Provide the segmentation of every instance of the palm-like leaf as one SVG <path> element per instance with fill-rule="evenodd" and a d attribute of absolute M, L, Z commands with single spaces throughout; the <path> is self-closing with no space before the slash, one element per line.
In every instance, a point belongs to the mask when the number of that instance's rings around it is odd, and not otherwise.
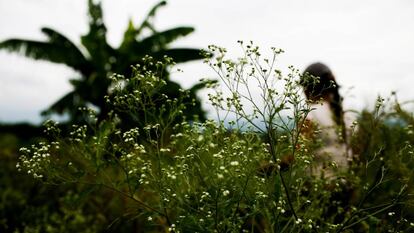
<path fill-rule="evenodd" d="M 43 28 L 42 31 L 44 33 L 48 36 L 48 41 L 43 42 L 39 41 L 19 39 L 11 39 L 4 41 L 0 43 L 0 49 L 4 49 L 13 52 L 17 52 L 34 59 L 45 60 L 50 61 L 55 63 L 59 63 L 67 65 L 72 68 L 81 72 L 87 72 L 89 69 L 87 60 L 77 47 L 68 39 L 64 36 L 57 32 L 51 29 L 47 28 Z"/>
<path fill-rule="evenodd" d="M 138 43 L 136 44 L 138 45 L 136 49 L 140 50 L 145 48 L 149 48 L 152 50 L 161 49 L 165 47 L 167 45 L 180 37 L 183 37 L 193 32 L 195 28 L 189 27 L 179 27 L 175 28 L 156 33 L 144 39 Z"/>
<path fill-rule="evenodd" d="M 64 54 L 67 60 L 65 64 L 80 72 L 85 75 L 89 75 L 92 72 L 90 64 L 88 60 L 76 45 L 66 37 L 60 33 L 50 28 L 45 27 L 41 29 L 44 34 L 48 36 L 49 42 L 61 47 L 64 48 L 67 53 Z"/>
<path fill-rule="evenodd" d="M 120 51 L 125 52 L 131 51 L 146 52 L 151 53 L 165 48 L 165 46 L 180 37 L 186 36 L 195 30 L 191 27 L 176 27 L 178 28 L 171 29 L 161 32 L 155 33 L 155 34 L 145 38 L 140 41 L 135 40 L 124 41 L 119 49 Z"/>
<path fill-rule="evenodd" d="M 151 22 L 152 18 L 154 17 L 156 13 L 159 8 L 166 5 L 167 4 L 166 1 L 161 1 L 152 8 L 147 15 L 140 27 L 136 30 L 135 34 L 135 38 L 136 37 L 146 28 L 150 29 L 153 33 L 156 33 L 156 31 L 153 26 Z"/>
<path fill-rule="evenodd" d="M 145 20 L 146 21 L 147 21 L 151 18 L 155 16 L 157 10 L 161 7 L 166 5 L 167 4 L 166 1 L 161 1 L 153 7 L 149 12 Z"/>
<path fill-rule="evenodd" d="M 42 115 L 48 115 L 52 113 L 55 113 L 62 114 L 68 111 L 72 111 L 73 109 L 77 109 L 77 107 L 81 106 L 80 100 L 75 91 L 71 91 L 65 95 L 60 99 L 54 103 L 46 110 L 42 112 Z M 73 107 L 77 106 L 76 107 L 76 108 Z"/>
<path fill-rule="evenodd" d="M 162 58 L 164 55 L 170 57 L 174 60 L 174 62 L 178 63 L 190 61 L 197 60 L 204 58 L 204 56 L 200 54 L 200 50 L 198 49 L 184 48 L 175 48 L 171 49 L 163 50 L 153 53 L 154 58 Z"/>
<path fill-rule="evenodd" d="M 163 46 L 171 42 L 181 36 L 185 36 L 194 31 L 194 29 L 190 27 L 180 27 L 172 29 L 162 32 L 157 32 L 151 22 L 156 13 L 159 8 L 166 5 L 166 1 L 161 1 L 150 10 L 143 22 L 136 30 L 131 20 L 124 35 L 124 39 L 119 49 L 121 51 L 127 52 L 132 49 L 135 51 L 142 51 L 151 52 L 154 46 Z M 146 28 L 150 30 L 153 34 L 153 35 L 144 39 L 138 43 L 138 37 L 141 33 Z"/>
<path fill-rule="evenodd" d="M 127 52 L 127 51 L 131 45 L 132 44 L 136 41 L 137 31 L 134 27 L 133 22 L 130 20 L 128 24 L 127 30 L 125 31 L 122 43 L 119 48 L 119 50 L 121 50 Z"/>
<path fill-rule="evenodd" d="M 89 27 L 89 31 L 86 35 L 81 37 L 82 44 L 87 50 L 91 56 L 91 60 L 94 64 L 95 71 L 103 71 L 106 69 L 99 69 L 104 67 L 107 62 L 108 62 L 110 57 L 114 55 L 114 51 L 107 42 L 106 38 L 106 34 L 107 30 L 103 22 L 103 15 L 101 5 L 100 3 L 96 4 L 91 0 L 89 0 L 89 12 L 90 18 Z"/>

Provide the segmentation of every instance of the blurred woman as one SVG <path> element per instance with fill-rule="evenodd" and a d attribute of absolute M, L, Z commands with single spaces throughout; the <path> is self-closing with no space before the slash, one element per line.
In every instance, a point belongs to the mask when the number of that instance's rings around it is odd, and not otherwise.
<path fill-rule="evenodd" d="M 312 135 L 313 139 L 320 139 L 322 147 L 315 151 L 315 157 L 316 165 L 315 167 L 316 173 L 324 172 L 326 177 L 332 175 L 332 168 L 336 168 L 343 171 L 348 167 L 347 138 L 343 107 L 342 106 L 342 98 L 339 93 L 339 87 L 331 70 L 325 65 L 321 63 L 313 63 L 305 69 L 304 74 L 300 83 L 302 86 L 306 97 L 313 110 L 308 115 L 305 129 L 311 130 L 310 134 L 305 132 L 304 135 Z"/>

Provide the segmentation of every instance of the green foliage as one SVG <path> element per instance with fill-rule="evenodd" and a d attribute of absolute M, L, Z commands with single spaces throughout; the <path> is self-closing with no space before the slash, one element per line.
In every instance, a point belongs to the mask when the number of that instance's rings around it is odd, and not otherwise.
<path fill-rule="evenodd" d="M 50 28 L 42 28 L 42 32 L 46 35 L 47 41 L 36 41 L 20 39 L 10 39 L 0 43 L 0 49 L 5 49 L 12 52 L 17 52 L 34 59 L 40 59 L 67 65 L 80 73 L 81 77 L 71 80 L 74 89 L 65 95 L 46 110 L 43 114 L 59 113 L 57 114 L 69 113 L 72 122 L 83 122 L 78 109 L 92 104 L 99 109 L 100 116 L 106 116 L 109 110 L 106 106 L 104 97 L 108 94 L 112 83 L 109 77 L 114 73 L 123 73 L 129 75 L 130 66 L 139 63 L 148 54 L 159 60 L 166 56 L 173 58 L 175 62 L 186 62 L 201 59 L 200 50 L 189 48 L 170 48 L 169 44 L 179 38 L 187 35 L 195 30 L 190 27 L 178 27 L 161 31 L 155 30 L 152 20 L 159 7 L 166 5 L 164 0 L 152 8 L 141 25 L 137 26 L 130 22 L 124 34 L 124 39 L 118 48 L 111 47 L 106 40 L 106 27 L 103 21 L 103 14 L 100 3 L 89 0 L 89 32 L 81 38 L 82 47 L 79 47 L 62 34 Z M 196 97 L 196 89 L 190 89 L 191 99 L 196 99 L 196 104 L 186 112 L 186 117 L 192 119 L 195 115 L 204 120 L 204 112 L 201 107 L 201 103 Z M 168 84 L 161 91 L 167 94 L 178 93 L 180 85 L 170 80 L 166 68 L 163 77 Z M 147 37 L 142 37 L 146 30 L 152 33 Z"/>
<path fill-rule="evenodd" d="M 390 231 L 403 232 L 413 229 L 414 209 L 412 195 L 413 191 L 413 169 L 414 163 L 413 156 L 414 152 L 412 147 L 414 140 L 412 128 L 414 119 L 412 114 L 402 109 L 394 94 L 393 98 L 389 98 L 387 102 L 382 98 L 379 97 L 374 111 L 363 111 L 356 122 L 357 128 L 353 135 L 351 144 L 353 148 L 355 158 L 355 163 L 352 170 L 357 177 L 360 200 L 357 206 L 363 209 L 375 210 L 370 206 L 375 206 L 378 211 L 382 210 L 382 212 L 368 218 L 363 222 L 369 230 L 385 232 Z M 358 214 L 366 214 L 364 211 L 356 212 L 354 217 L 362 217 Z M 407 199 L 403 201 L 396 197 L 403 197 Z M 406 219 L 411 220 L 409 224 Z M 411 228 L 406 227 L 410 224 Z"/>
<path fill-rule="evenodd" d="M 16 170 L 18 147 L 25 146 L 44 140 L 39 138 L 33 138 L 28 140 L 23 137 L 17 137 L 11 133 L 0 133 L 0 232 L 41 232 L 39 233 L 48 232 L 52 233 L 56 232 L 109 232 L 113 231 L 120 232 L 131 232 L 131 229 L 136 228 L 128 219 L 126 214 L 130 208 L 134 208 L 134 204 L 128 202 L 116 195 L 111 191 L 99 190 L 95 187 L 85 186 L 78 184 L 68 184 L 64 186 L 46 185 Z M 28 131 L 30 127 L 18 126 Z M 2 132 L 7 130 L 6 126 L 2 126 Z M 122 219 L 123 214 L 127 217 Z"/>
<path fill-rule="evenodd" d="M 80 199 L 96 202 L 118 203 L 105 210 L 97 209 L 97 213 L 107 216 L 106 212 L 121 213 L 119 221 L 124 217 L 130 220 L 132 230 L 146 232 L 386 232 L 407 232 L 413 229 L 412 188 L 413 143 L 412 116 L 399 107 L 383 112 L 381 102 L 373 113 L 363 112 L 353 127 L 351 147 L 355 156 L 350 168 L 338 168 L 334 162 L 328 162 L 329 177 L 319 170 L 320 164 L 314 156 L 325 145 L 316 139 L 322 133 L 315 131 L 310 138 L 304 134 L 306 116 L 312 109 L 299 90 L 300 80 L 308 78 L 292 67 L 286 76 L 276 68 L 276 60 L 282 50 L 273 49 L 271 59 L 263 59 L 257 46 L 240 42 L 244 55 L 235 61 L 227 58 L 225 49 L 210 45 L 206 61 L 216 72 L 223 84 L 207 83 L 213 90 L 209 97 L 221 117 L 219 121 L 189 122 L 184 118 L 189 96 L 188 91 L 181 91 L 178 96 L 170 96 L 159 91 L 167 84 L 161 76 L 165 66 L 169 66 L 169 59 L 159 62 L 147 57 L 134 69 L 130 78 L 115 74 L 111 79 L 114 86 L 110 95 L 104 99 L 120 113 L 125 113 L 132 117 L 137 114 L 144 114 L 138 127 L 121 127 L 117 114 L 109 113 L 103 121 L 97 121 L 93 111 L 82 109 L 90 117 L 86 125 L 74 125 L 68 137 L 61 136 L 59 125 L 51 121 L 46 122 L 47 140 L 20 149 L 21 156 L 17 168 L 42 182 L 67 187 L 75 184 L 74 195 L 80 194 L 79 187 L 90 187 L 92 192 L 83 192 Z M 107 228 L 119 232 L 124 230 L 116 221 Z M 81 212 L 81 223 L 89 223 L 88 215 Z M 256 98 L 251 94 L 257 86 L 261 97 Z M 391 124 L 391 119 L 399 124 Z"/>

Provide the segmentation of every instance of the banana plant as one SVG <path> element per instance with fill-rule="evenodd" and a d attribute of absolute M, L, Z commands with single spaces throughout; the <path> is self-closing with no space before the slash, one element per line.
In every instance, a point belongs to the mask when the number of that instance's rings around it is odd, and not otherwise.
<path fill-rule="evenodd" d="M 81 38 L 81 45 L 77 45 L 61 33 L 53 29 L 45 27 L 41 29 L 47 39 L 43 41 L 39 41 L 24 39 L 10 39 L 0 42 L 0 49 L 22 54 L 30 58 L 38 60 L 45 60 L 55 63 L 65 64 L 79 73 L 80 77 L 75 78 L 70 81 L 73 86 L 73 90 L 63 96 L 42 113 L 43 115 L 68 113 L 72 122 L 80 121 L 79 107 L 92 105 L 99 109 L 100 115 L 106 114 L 109 110 L 104 98 L 107 94 L 112 83 L 110 77 L 112 73 L 129 74 L 131 65 L 139 64 L 144 56 L 149 55 L 156 59 L 160 59 L 166 56 L 170 57 L 177 63 L 203 59 L 199 49 L 189 48 L 170 48 L 170 43 L 193 32 L 195 28 L 189 27 L 177 27 L 162 31 L 157 31 L 152 22 L 159 8 L 166 5 L 166 1 L 161 1 L 153 7 L 140 25 L 136 26 L 130 21 L 121 44 L 116 49 L 108 44 L 106 37 L 107 30 L 103 20 L 102 4 L 89 0 L 89 32 Z M 205 115 L 197 98 L 196 104 L 189 109 L 187 118 L 192 119 L 193 115 L 198 115 L 199 119 L 203 120 Z M 165 77 L 167 84 L 163 91 L 170 93 L 179 93 L 180 85 L 170 80 L 167 72 Z M 190 96 L 196 99 L 196 93 L 201 87 L 195 84 L 194 88 L 190 88 Z M 145 31 L 150 31 L 150 36 L 143 36 Z"/>

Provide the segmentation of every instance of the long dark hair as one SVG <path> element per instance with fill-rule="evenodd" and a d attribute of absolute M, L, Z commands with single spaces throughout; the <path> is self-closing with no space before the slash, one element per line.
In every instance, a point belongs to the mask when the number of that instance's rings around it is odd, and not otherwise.
<path fill-rule="evenodd" d="M 319 63 L 314 63 L 308 66 L 305 70 L 300 83 L 303 87 L 307 99 L 311 101 L 317 101 L 321 99 L 328 102 L 331 110 L 333 113 L 334 121 L 337 125 L 341 127 L 342 131 L 342 135 L 345 140 L 346 138 L 346 132 L 344 120 L 344 112 L 342 106 L 342 98 L 339 93 L 339 86 L 336 82 L 335 78 L 332 72 L 326 64 Z"/>

